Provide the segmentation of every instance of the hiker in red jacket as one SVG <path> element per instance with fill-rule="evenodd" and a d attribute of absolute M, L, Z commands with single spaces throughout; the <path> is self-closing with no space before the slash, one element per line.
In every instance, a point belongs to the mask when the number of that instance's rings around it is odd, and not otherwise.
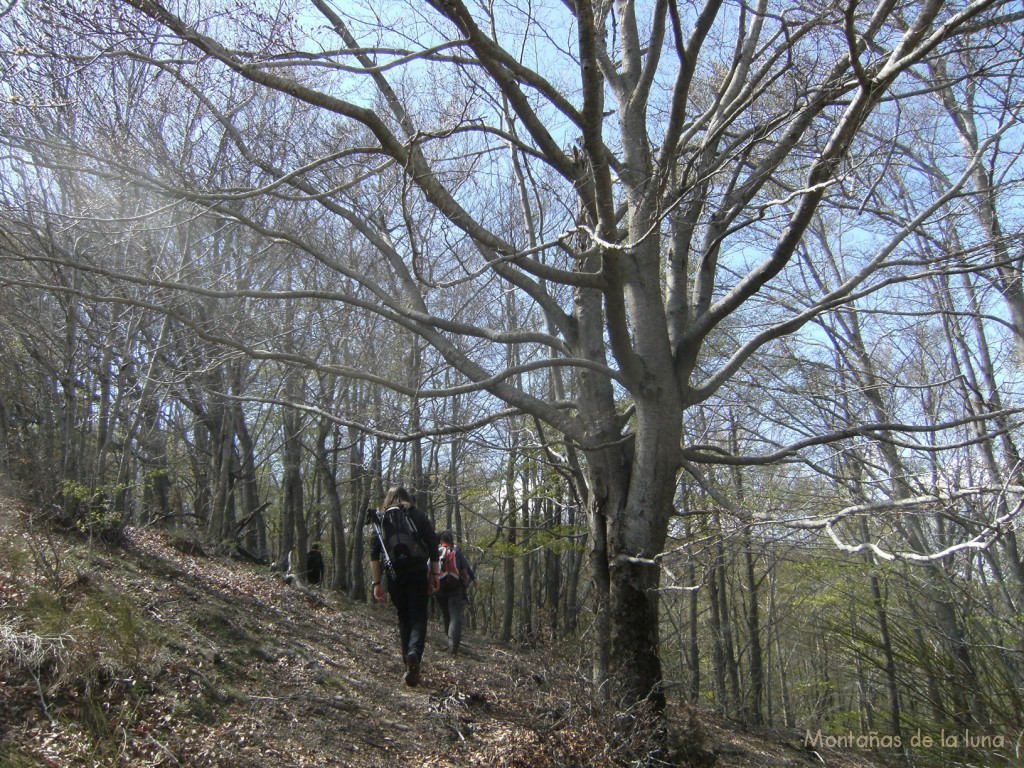
<path fill-rule="evenodd" d="M 444 531 L 439 535 L 440 547 L 439 551 L 440 569 L 439 588 L 436 597 L 441 611 L 444 626 L 448 639 L 448 651 L 452 654 L 458 653 L 462 635 L 464 608 L 467 598 L 469 586 L 475 581 L 475 575 L 467 559 L 461 550 L 454 544 L 452 531 Z"/>

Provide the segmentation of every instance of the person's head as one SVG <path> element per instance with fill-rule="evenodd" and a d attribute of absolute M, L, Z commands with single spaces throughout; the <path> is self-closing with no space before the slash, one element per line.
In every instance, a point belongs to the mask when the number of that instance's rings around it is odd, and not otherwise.
<path fill-rule="evenodd" d="M 411 506 L 413 503 L 412 497 L 403 485 L 395 485 L 390 488 L 385 496 L 382 508 L 385 510 L 398 505 Z"/>
<path fill-rule="evenodd" d="M 312 550 L 314 551 L 318 551 L 320 550 L 320 546 L 318 543 L 314 543 L 312 546 Z"/>
<path fill-rule="evenodd" d="M 454 541 L 452 532 L 448 530 L 444 530 L 439 535 L 439 540 L 440 544 L 449 547 L 454 545 Z"/>

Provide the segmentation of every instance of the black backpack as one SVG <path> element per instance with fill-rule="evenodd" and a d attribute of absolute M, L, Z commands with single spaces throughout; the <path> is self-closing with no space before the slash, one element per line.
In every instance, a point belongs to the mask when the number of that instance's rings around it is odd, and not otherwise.
<path fill-rule="evenodd" d="M 384 535 L 385 546 L 394 566 L 398 567 L 406 561 L 417 559 L 425 561 L 428 557 L 426 547 L 411 516 L 408 508 L 397 506 L 387 509 L 384 514 L 382 526 Z"/>

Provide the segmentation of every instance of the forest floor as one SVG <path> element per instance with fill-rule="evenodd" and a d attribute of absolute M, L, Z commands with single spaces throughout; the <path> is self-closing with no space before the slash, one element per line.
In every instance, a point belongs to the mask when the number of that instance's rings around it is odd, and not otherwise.
<path fill-rule="evenodd" d="M 559 766 L 617 766 L 631 764 L 612 737 L 622 722 L 602 719 L 587 706 L 585 678 L 579 661 L 549 650 L 509 648 L 470 633 L 464 641 L 465 653 L 452 657 L 445 652 L 439 625 L 432 621 L 420 686 L 403 685 L 393 608 L 358 603 L 329 592 L 312 592 L 288 583 L 267 568 L 205 553 L 200 546 L 156 529 L 131 529 L 126 545 L 91 544 L 78 533 L 57 532 L 24 505 L 0 497 L 0 766 L 217 766 L 228 768 L 309 766 L 363 768 L 396 766 L 545 768 Z M 673 707 L 669 717 L 674 738 L 702 737 L 706 763 L 728 768 L 827 766 L 834 768 L 868 768 L 884 764 L 869 752 L 811 750 L 800 733 L 742 730 L 704 711 Z"/>

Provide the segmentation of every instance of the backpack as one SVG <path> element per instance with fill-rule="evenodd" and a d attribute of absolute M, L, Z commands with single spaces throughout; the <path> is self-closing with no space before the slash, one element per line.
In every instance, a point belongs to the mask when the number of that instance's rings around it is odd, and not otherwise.
<path fill-rule="evenodd" d="M 441 589 L 447 591 L 457 588 L 461 583 L 461 579 L 456 560 L 456 551 L 454 547 L 440 546 L 440 583 Z"/>
<path fill-rule="evenodd" d="M 423 542 L 407 508 L 396 506 L 386 510 L 383 517 L 382 525 L 384 536 L 384 544 L 394 566 L 398 567 L 406 561 L 417 559 L 425 561 L 427 557 L 426 547 Z"/>

